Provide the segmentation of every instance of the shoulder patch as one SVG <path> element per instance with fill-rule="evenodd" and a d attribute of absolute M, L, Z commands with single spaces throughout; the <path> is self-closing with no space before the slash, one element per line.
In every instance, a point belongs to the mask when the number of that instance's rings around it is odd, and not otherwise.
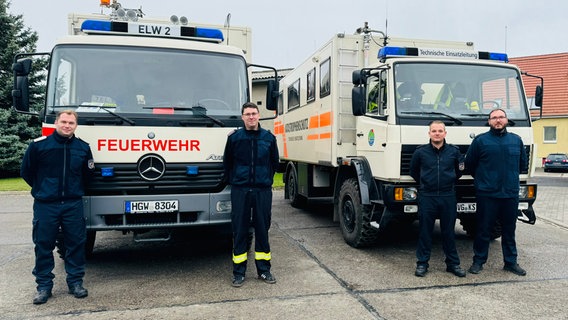
<path fill-rule="evenodd" d="M 235 133 L 238 129 L 234 128 L 236 129 L 234 129 L 230 132 L 226 135 L 229 136 L 230 136 Z"/>
<path fill-rule="evenodd" d="M 38 142 L 43 140 L 47 138 L 47 136 L 43 136 L 39 137 L 33 140 L 34 142 Z"/>

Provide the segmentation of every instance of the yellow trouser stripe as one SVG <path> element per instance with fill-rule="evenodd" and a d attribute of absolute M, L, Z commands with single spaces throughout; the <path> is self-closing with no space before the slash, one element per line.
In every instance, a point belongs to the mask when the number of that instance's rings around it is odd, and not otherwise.
<path fill-rule="evenodd" d="M 255 260 L 271 260 L 271 253 L 269 252 L 255 252 Z"/>
<path fill-rule="evenodd" d="M 238 255 L 234 255 L 233 253 L 233 263 L 238 264 L 243 262 L 247 260 L 247 254 L 245 251 L 245 253 Z"/>

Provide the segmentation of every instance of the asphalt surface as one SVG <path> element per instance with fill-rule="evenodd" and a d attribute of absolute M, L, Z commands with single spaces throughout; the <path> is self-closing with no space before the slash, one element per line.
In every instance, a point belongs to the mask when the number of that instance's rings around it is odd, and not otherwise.
<path fill-rule="evenodd" d="M 33 245 L 31 241 L 31 198 L 28 193 L 0 193 L 0 319 L 325 319 L 566 319 L 568 312 L 568 220 L 568 175 L 538 171 L 533 180 L 539 184 L 535 209 L 538 217 L 535 225 L 517 223 L 517 238 L 520 264 L 529 272 L 525 278 L 502 271 L 500 240 L 492 242 L 488 262 L 481 274 L 458 278 L 446 272 L 439 231 L 435 232 L 430 270 L 425 278 L 414 277 L 417 224 L 382 239 L 376 246 L 364 249 L 354 249 L 344 243 L 337 223 L 331 221 L 329 207 L 314 205 L 304 211 L 290 207 L 281 190 L 275 191 L 273 207 L 273 223 L 270 231 L 274 273 L 278 282 L 272 286 L 254 278 L 253 254 L 249 255 L 249 268 L 244 286 L 240 288 L 231 288 L 231 251 L 225 238 L 208 235 L 178 236 L 174 242 L 154 243 L 134 243 L 131 237 L 117 232 L 104 232 L 97 235 L 94 257 L 88 262 L 85 284 L 90 296 L 80 301 L 67 294 L 63 262 L 56 257 L 54 296 L 44 305 L 36 306 L 31 303 L 36 287 L 31 272 L 33 265 Z M 471 262 L 472 242 L 457 223 L 456 240 L 463 267 L 467 268 Z"/>

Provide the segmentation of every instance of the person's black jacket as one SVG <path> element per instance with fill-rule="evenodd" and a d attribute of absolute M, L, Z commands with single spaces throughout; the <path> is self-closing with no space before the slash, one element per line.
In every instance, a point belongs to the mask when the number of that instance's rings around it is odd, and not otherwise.
<path fill-rule="evenodd" d="M 439 150 L 430 143 L 417 147 L 412 157 L 410 165 L 410 174 L 419 185 L 419 193 L 426 196 L 447 195 L 453 195 L 455 184 L 462 174 L 463 166 L 463 157 L 456 146 L 449 144 L 445 142 Z"/>
<path fill-rule="evenodd" d="M 498 198 L 517 198 L 520 187 L 519 173 L 528 170 L 528 158 L 521 138 L 517 135 L 506 131 L 506 129 L 498 131 L 491 128 L 488 132 L 476 136 L 469 148 L 467 154 L 465 161 L 466 167 L 474 178 L 474 182 L 476 189 L 478 195 L 488 196 Z"/>
<path fill-rule="evenodd" d="M 21 177 L 32 187 L 31 194 L 36 200 L 45 201 L 56 201 L 81 198 L 84 194 L 85 185 L 92 176 L 94 169 L 93 157 L 89 145 L 80 139 L 74 136 L 67 138 L 60 135 L 55 130 L 52 135 L 35 139 L 28 147 L 21 164 Z"/>
<path fill-rule="evenodd" d="M 226 181 L 231 185 L 243 187 L 271 187 L 273 183 L 273 177 L 279 162 L 279 156 L 275 136 L 270 132 L 261 128 L 259 124 L 259 130 L 248 130 L 241 128 L 229 135 L 226 143 L 223 160 Z"/>

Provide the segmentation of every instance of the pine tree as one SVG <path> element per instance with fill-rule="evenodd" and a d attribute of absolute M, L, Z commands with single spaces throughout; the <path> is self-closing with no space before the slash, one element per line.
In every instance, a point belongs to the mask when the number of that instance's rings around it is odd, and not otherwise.
<path fill-rule="evenodd" d="M 10 0 L 0 0 L 0 46 L 1 50 L 0 55 L 0 177 L 9 177 L 18 176 L 21 160 L 29 142 L 40 135 L 40 122 L 38 117 L 18 114 L 12 109 L 12 100 L 13 78 L 12 67 L 14 56 L 19 53 L 32 53 L 36 51 L 36 45 L 39 34 L 24 25 L 23 16 L 9 14 Z M 40 110 L 44 100 L 46 58 L 35 58 L 33 68 L 29 78 L 30 88 L 30 101 L 33 111 Z"/>

